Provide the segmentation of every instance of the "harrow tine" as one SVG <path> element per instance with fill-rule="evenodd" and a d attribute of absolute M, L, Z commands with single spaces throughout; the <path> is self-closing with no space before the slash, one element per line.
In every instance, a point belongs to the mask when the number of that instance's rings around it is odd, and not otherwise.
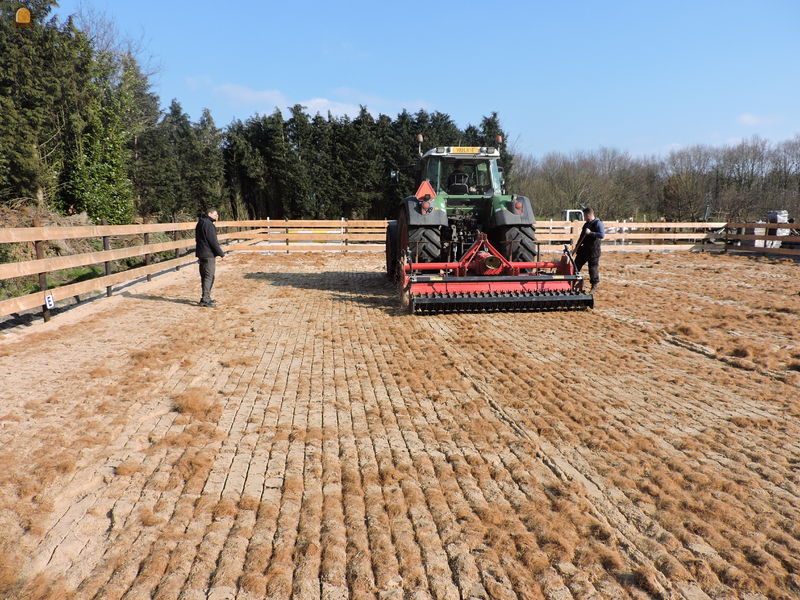
<path fill-rule="evenodd" d="M 560 293 L 552 292 L 534 293 L 516 292 L 512 294 L 482 293 L 467 294 L 460 292 L 455 294 L 421 295 L 414 298 L 414 312 L 418 314 L 427 314 L 457 312 L 493 312 L 497 311 L 508 312 L 549 311 L 562 310 L 581 310 L 593 307 L 594 301 L 591 295 L 572 293 Z"/>

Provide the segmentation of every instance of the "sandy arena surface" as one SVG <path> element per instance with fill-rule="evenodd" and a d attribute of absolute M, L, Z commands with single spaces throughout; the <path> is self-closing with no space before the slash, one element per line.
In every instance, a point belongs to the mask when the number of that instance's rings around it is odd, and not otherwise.
<path fill-rule="evenodd" d="M 0 598 L 161 599 L 493 599 L 800 598 L 800 265 L 790 261 L 702 255 L 607 255 L 597 309 L 588 312 L 415 316 L 400 313 L 382 273 L 381 256 L 229 256 L 217 267 L 216 309 L 198 308 L 199 282 L 195 265 L 63 313 L 51 321 L 0 335 Z"/>

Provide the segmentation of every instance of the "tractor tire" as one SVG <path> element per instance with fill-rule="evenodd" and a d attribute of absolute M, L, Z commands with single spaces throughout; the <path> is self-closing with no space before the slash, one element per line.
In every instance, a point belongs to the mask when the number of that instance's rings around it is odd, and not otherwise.
<path fill-rule="evenodd" d="M 532 262 L 536 260 L 537 252 L 536 239 L 534 229 L 531 225 L 522 225 L 518 226 L 508 226 L 499 228 L 494 237 L 496 247 L 503 255 L 507 259 L 512 262 Z"/>
<path fill-rule="evenodd" d="M 442 248 L 441 232 L 439 227 L 418 227 L 410 226 L 408 229 L 408 242 L 407 246 L 413 261 L 424 263 L 439 262 L 441 258 Z"/>
<path fill-rule="evenodd" d="M 398 223 L 395 221 L 390 221 L 387 226 L 385 245 L 386 269 L 388 279 L 393 281 L 397 279 L 399 252 L 399 238 Z"/>

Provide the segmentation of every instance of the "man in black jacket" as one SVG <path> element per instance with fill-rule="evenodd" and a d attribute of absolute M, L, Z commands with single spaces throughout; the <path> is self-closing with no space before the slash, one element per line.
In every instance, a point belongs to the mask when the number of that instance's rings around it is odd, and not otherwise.
<path fill-rule="evenodd" d="M 595 217 L 593 209 L 587 207 L 584 211 L 585 221 L 576 251 L 575 265 L 578 271 L 588 262 L 591 287 L 589 293 L 591 294 L 595 292 L 599 284 L 600 279 L 599 274 L 599 263 L 601 251 L 601 241 L 605 236 L 605 228 L 603 222 Z"/>
<path fill-rule="evenodd" d="M 205 215 L 200 218 L 195 228 L 196 248 L 195 253 L 198 259 L 202 290 L 202 295 L 199 306 L 212 307 L 216 306 L 210 295 L 215 276 L 216 257 L 224 257 L 224 253 L 219 244 L 214 223 L 218 218 L 218 211 L 214 208 L 210 208 Z"/>

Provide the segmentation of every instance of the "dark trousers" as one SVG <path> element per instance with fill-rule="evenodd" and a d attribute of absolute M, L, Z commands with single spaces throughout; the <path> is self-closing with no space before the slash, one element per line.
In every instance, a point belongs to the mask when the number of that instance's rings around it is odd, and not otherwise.
<path fill-rule="evenodd" d="M 595 285 L 600 282 L 599 269 L 600 253 L 586 253 L 578 252 L 575 258 L 575 263 L 578 273 L 588 261 L 590 284 Z"/>
<path fill-rule="evenodd" d="M 212 257 L 210 258 L 198 258 L 201 281 L 202 294 L 201 301 L 206 302 L 211 301 L 211 291 L 215 277 L 215 269 L 216 257 Z"/>

